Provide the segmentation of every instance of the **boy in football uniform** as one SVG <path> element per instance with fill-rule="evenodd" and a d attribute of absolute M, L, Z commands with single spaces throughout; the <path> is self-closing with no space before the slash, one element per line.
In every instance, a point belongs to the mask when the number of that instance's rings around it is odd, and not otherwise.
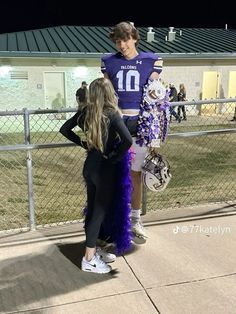
<path fill-rule="evenodd" d="M 136 236 L 145 238 L 146 234 L 140 218 L 141 211 L 142 191 L 142 180 L 141 175 L 142 165 L 147 154 L 148 146 L 137 144 L 137 124 L 140 111 L 140 104 L 142 104 L 144 87 L 147 83 L 158 79 L 162 69 L 162 58 L 151 52 L 138 52 L 137 47 L 140 37 L 138 31 L 131 22 L 121 22 L 115 26 L 109 34 L 110 38 L 116 46 L 118 52 L 113 54 L 105 55 L 101 61 L 101 70 L 105 77 L 110 79 L 118 96 L 118 105 L 123 114 L 123 118 L 133 138 L 133 144 L 131 149 L 134 154 L 131 167 L 131 174 L 133 189 L 131 200 L 131 208 L 132 230 Z M 157 143 L 155 146 L 158 147 Z"/>

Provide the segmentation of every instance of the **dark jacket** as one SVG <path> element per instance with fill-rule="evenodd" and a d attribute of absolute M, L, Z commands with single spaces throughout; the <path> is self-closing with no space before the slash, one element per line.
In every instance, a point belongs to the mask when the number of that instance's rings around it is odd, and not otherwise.
<path fill-rule="evenodd" d="M 84 88 L 80 87 L 76 92 L 76 99 L 78 96 L 78 101 L 81 102 L 85 102 L 86 98 L 87 91 L 86 88 Z"/>
<path fill-rule="evenodd" d="M 170 86 L 170 93 L 169 98 L 170 96 L 170 102 L 177 102 L 178 100 L 177 92 L 176 88 L 172 86 L 171 88 Z"/>

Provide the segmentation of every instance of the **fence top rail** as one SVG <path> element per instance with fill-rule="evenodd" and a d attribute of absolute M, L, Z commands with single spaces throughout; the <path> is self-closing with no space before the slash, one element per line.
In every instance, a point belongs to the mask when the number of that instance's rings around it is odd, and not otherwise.
<path fill-rule="evenodd" d="M 0 111 L 0 116 L 12 116 L 19 115 L 42 114 L 49 114 L 54 113 L 71 112 L 76 112 L 77 110 L 77 108 L 68 107 L 70 108 L 57 109 L 59 110 L 51 109 L 29 109 L 25 108 L 21 110 L 17 110 L 7 111 L 9 110 L 4 111 Z"/>
<path fill-rule="evenodd" d="M 224 99 L 213 99 L 197 100 L 197 101 L 193 99 L 194 100 L 188 101 L 190 100 L 186 101 L 171 102 L 171 106 L 182 105 L 192 105 L 213 104 L 218 105 L 222 103 L 232 103 L 236 102 L 236 98 L 226 98 Z"/>
<path fill-rule="evenodd" d="M 23 108 L 22 110 L 0 111 L 0 116 L 20 115 L 31 114 L 43 114 L 71 112 L 76 112 L 78 108 L 74 108 L 70 107 L 69 108 L 57 109 L 58 110 L 52 109 L 38 109 L 30 110 L 32 109 Z M 195 105 L 210 104 L 214 104 L 218 105 L 221 103 L 236 103 L 236 98 L 226 98 L 224 99 L 216 99 L 196 100 L 186 101 L 180 102 L 182 101 L 176 102 L 171 102 L 171 106 L 182 105 Z"/>
<path fill-rule="evenodd" d="M 28 150 L 39 149 L 58 148 L 63 147 L 76 146 L 81 147 L 71 142 L 56 142 L 58 143 L 37 144 L 24 144 L 4 145 L 0 146 L 0 152 L 3 151 L 17 151 Z M 236 128 L 232 129 L 221 129 L 217 130 L 199 131 L 192 132 L 178 133 L 171 133 L 167 136 L 169 137 L 191 137 L 198 136 L 215 135 L 231 133 L 236 133 Z"/>

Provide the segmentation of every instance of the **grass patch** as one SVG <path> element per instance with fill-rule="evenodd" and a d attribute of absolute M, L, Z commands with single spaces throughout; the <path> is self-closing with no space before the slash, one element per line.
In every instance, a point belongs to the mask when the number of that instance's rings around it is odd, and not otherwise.
<path fill-rule="evenodd" d="M 212 202 L 235 200 L 236 190 L 236 134 L 221 134 L 223 135 L 177 138 L 168 138 L 165 144 L 160 148 L 160 152 L 168 159 L 173 177 L 167 189 L 161 193 L 154 193 L 147 191 L 147 210 L 161 210 L 166 208 Z M 84 181 L 82 177 L 82 172 L 85 155 L 85 151 L 77 146 L 71 147 L 37 150 L 32 150 L 33 172 L 33 186 L 36 222 L 41 225 L 81 219 L 83 209 L 86 203 L 86 194 Z M 28 226 L 28 206 L 27 199 L 28 191 L 27 184 L 26 155 L 25 151 L 17 152 L 0 152 L 0 195 L 1 199 L 0 212 L 2 216 L 0 223 L 0 230 Z M 216 129 L 232 127 L 232 124 L 226 123 L 211 124 L 202 118 L 198 122 L 196 118 L 188 117 L 187 123 L 171 123 L 170 133 L 202 130 L 203 129 Z M 36 132 L 31 134 L 31 143 L 40 143 L 61 142 L 65 140 L 57 130 L 49 132 Z M 16 133 L 1 134 L 0 144 L 7 145 L 22 142 L 22 134 Z"/>

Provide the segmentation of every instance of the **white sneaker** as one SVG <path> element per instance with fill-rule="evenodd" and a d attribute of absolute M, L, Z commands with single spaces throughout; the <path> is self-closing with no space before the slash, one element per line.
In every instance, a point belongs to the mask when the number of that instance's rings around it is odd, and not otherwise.
<path fill-rule="evenodd" d="M 115 261 L 116 259 L 116 255 L 111 253 L 107 252 L 105 248 L 97 247 L 96 252 L 100 257 L 102 261 L 104 261 L 106 263 L 110 263 Z"/>
<path fill-rule="evenodd" d="M 104 261 L 103 262 L 98 254 L 95 254 L 91 261 L 87 261 L 84 256 L 81 264 L 81 268 L 83 271 L 97 273 L 108 273 L 112 270 L 111 266 L 107 265 Z"/>
<path fill-rule="evenodd" d="M 136 218 L 131 217 L 133 218 L 131 218 L 132 224 L 132 232 L 138 237 L 146 238 L 147 236 L 146 234 L 143 226 L 140 219 Z"/>

